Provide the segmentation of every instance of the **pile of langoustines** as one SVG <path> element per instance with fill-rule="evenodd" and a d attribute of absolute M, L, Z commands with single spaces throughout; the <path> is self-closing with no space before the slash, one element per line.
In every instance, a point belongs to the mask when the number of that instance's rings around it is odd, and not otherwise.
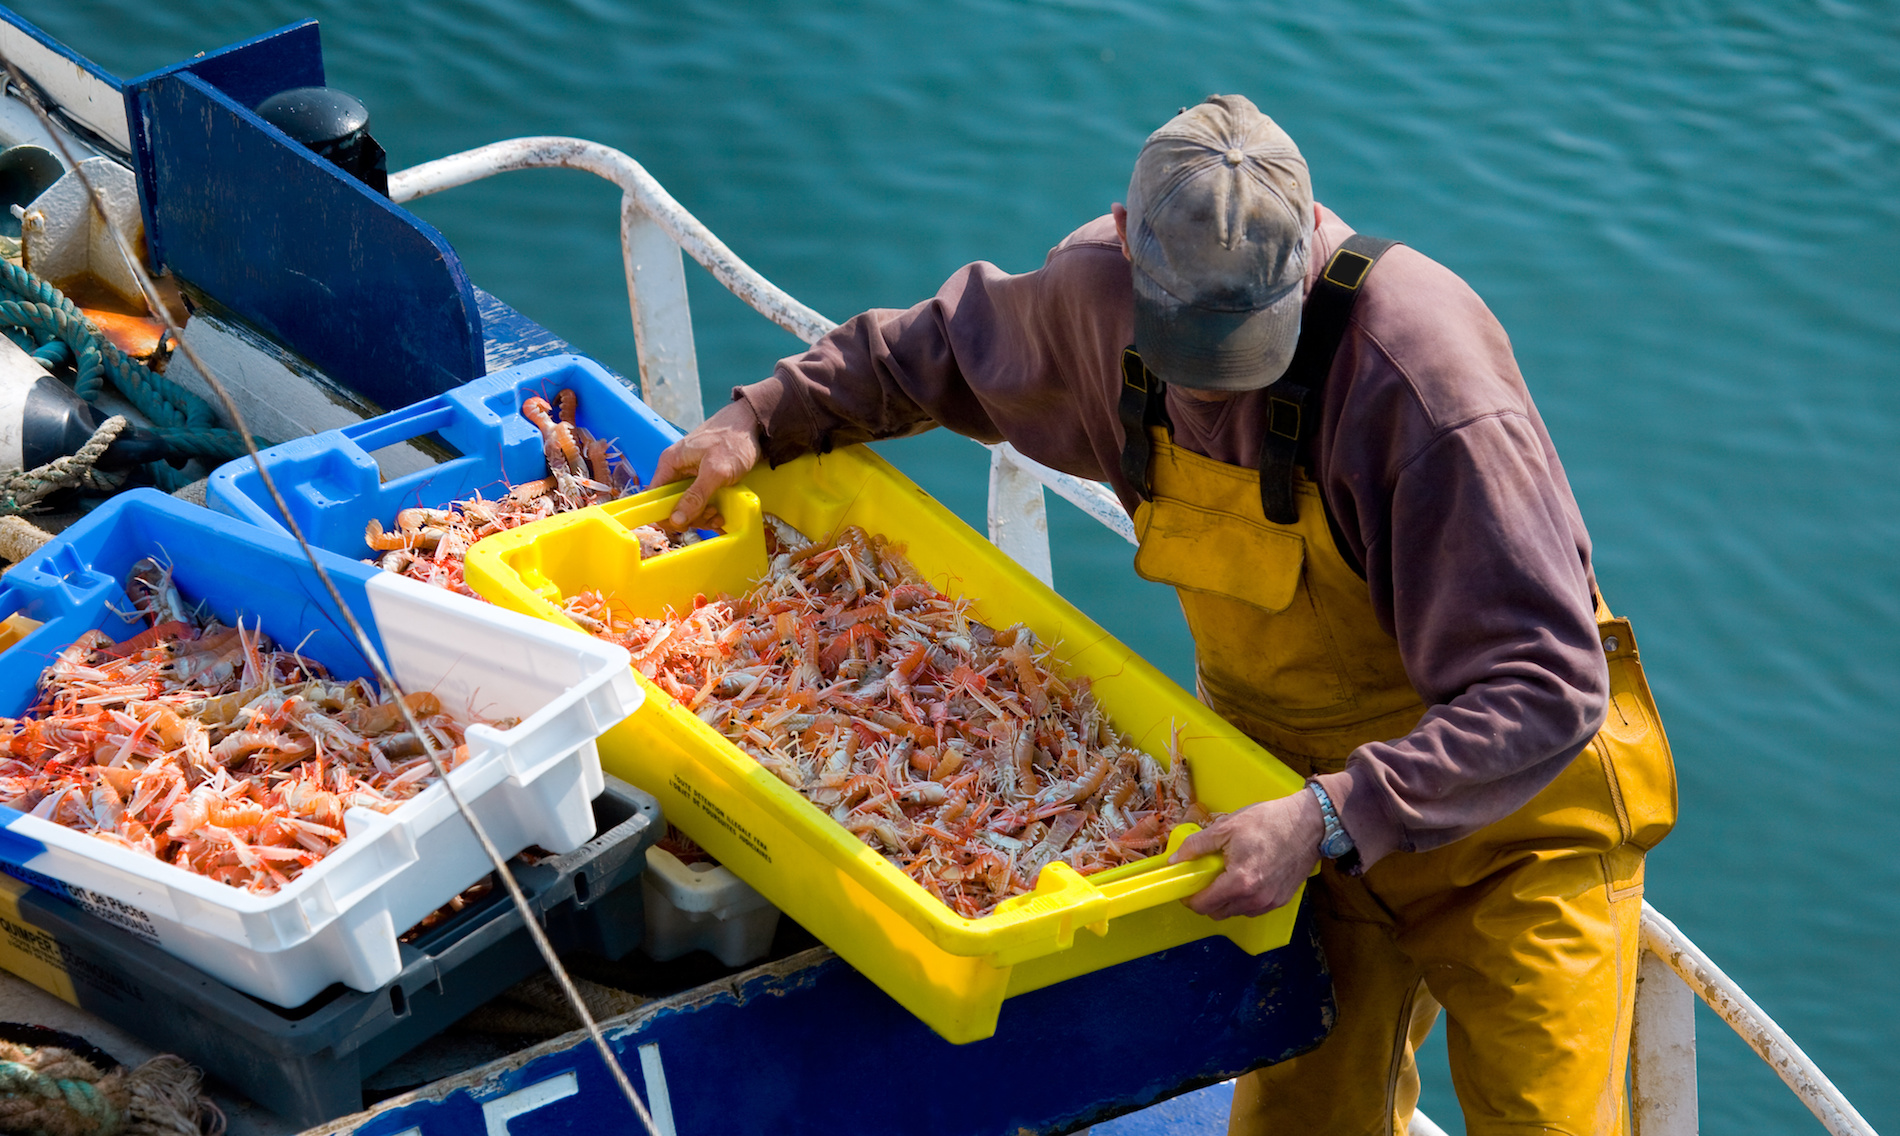
<path fill-rule="evenodd" d="M 1186 763 L 1177 752 L 1167 766 L 1123 741 L 1097 707 L 1086 678 L 1061 678 L 1028 627 L 993 630 L 968 616 L 968 605 L 927 585 L 897 548 L 852 526 L 814 544 L 775 518 L 768 518 L 769 573 L 742 598 L 720 597 L 660 620 L 631 617 L 599 591 L 572 596 L 565 606 L 576 621 L 633 652 L 634 667 L 961 915 L 980 918 L 1005 899 L 1030 890 L 1043 866 L 1059 859 L 1085 874 L 1154 855 L 1176 823 L 1211 819 L 1193 797 Z"/>

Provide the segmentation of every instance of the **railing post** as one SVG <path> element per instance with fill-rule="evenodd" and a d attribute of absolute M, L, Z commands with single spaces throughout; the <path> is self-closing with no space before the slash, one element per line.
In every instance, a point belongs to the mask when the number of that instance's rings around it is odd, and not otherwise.
<path fill-rule="evenodd" d="M 988 499 L 988 528 L 991 541 L 1045 584 L 1052 584 L 1052 564 L 1042 483 L 1014 460 L 1014 449 L 1005 444 L 992 447 Z"/>
<path fill-rule="evenodd" d="M 622 202 L 622 242 L 630 307 L 636 341 L 642 398 L 663 417 L 690 431 L 704 419 L 681 249 L 670 236 L 640 207 L 629 192 Z"/>
<path fill-rule="evenodd" d="M 1698 1129 L 1698 1093 L 1694 1020 L 1695 994 L 1658 955 L 1643 949 L 1638 974 L 1631 1051 L 1632 1108 L 1635 1136 L 1696 1136 Z"/>

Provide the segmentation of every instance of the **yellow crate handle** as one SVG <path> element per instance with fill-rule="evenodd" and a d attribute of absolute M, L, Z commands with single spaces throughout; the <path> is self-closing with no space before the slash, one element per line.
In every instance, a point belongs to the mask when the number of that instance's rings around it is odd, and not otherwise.
<path fill-rule="evenodd" d="M 1106 919 L 1111 919 L 1173 900 L 1185 899 L 1210 885 L 1224 868 L 1224 857 L 1218 853 L 1210 853 L 1179 864 L 1169 864 L 1168 859 L 1189 836 L 1201 830 L 1199 825 L 1187 823 L 1173 828 L 1162 852 L 1141 862 L 1097 876 L 1091 881 L 1108 900 Z"/>

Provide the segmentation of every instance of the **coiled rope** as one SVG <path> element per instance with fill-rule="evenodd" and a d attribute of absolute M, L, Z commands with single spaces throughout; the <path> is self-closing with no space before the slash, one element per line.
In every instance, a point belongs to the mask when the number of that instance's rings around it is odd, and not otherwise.
<path fill-rule="evenodd" d="M 179 1056 L 160 1055 L 134 1069 L 127 1069 L 79 1039 L 41 1028 L 8 1024 L 0 1029 L 27 1040 L 0 1040 L 0 1131 L 48 1136 L 192 1136 L 223 1131 L 224 1118 L 215 1105 L 200 1096 L 202 1074 Z M 42 1038 L 72 1046 L 43 1043 Z"/>
<path fill-rule="evenodd" d="M 0 298 L 0 320 L 0 325 L 22 331 L 12 337 L 36 359 L 53 366 L 71 363 L 76 373 L 71 386 L 85 401 L 94 402 L 108 383 L 153 423 L 154 430 L 178 456 L 200 457 L 213 466 L 247 453 L 242 439 L 232 430 L 218 426 L 216 414 L 207 402 L 127 355 L 104 337 L 58 289 L 16 264 L 0 259 Z M 189 480 L 164 462 L 152 462 L 150 467 L 157 484 L 169 491 Z"/>

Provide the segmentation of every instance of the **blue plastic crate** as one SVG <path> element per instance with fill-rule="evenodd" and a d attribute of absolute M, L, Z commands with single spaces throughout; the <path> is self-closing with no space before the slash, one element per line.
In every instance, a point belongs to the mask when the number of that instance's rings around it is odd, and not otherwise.
<path fill-rule="evenodd" d="M 370 671 L 354 640 L 295 545 L 280 529 L 270 533 L 144 488 L 111 499 L 0 578 L 0 616 L 21 615 L 43 624 L 0 653 L 0 714 L 17 717 L 36 700 L 38 677 L 61 650 L 92 629 L 121 642 L 145 628 L 118 615 L 133 610 L 123 584 L 133 564 L 150 555 L 170 563 L 174 581 L 190 602 L 204 602 L 228 626 L 242 614 L 248 626 L 264 615 L 267 633 L 292 645 L 311 635 L 302 651 L 342 679 L 368 677 Z M 363 624 L 378 652 L 385 651 L 364 590 L 377 569 L 333 556 L 323 560 L 341 595 Z"/>
<path fill-rule="evenodd" d="M 597 437 L 610 440 L 646 484 L 661 452 L 681 434 L 596 363 L 575 355 L 560 355 L 532 361 L 488 375 L 447 393 L 371 420 L 271 447 L 262 454 L 297 523 L 312 544 L 355 559 L 372 555 L 362 536 L 370 519 L 389 525 L 398 511 L 410 507 L 441 507 L 479 492 L 492 498 L 509 487 L 548 475 L 540 432 L 519 413 L 523 400 L 536 394 L 552 402 L 563 387 L 577 392 L 579 424 Z M 226 463 L 210 476 L 206 503 L 214 510 L 280 532 L 288 531 L 249 458 Z M 462 454 L 433 468 L 385 482 L 371 452 L 432 434 Z"/>
<path fill-rule="evenodd" d="M 489 862 L 439 783 L 387 813 L 352 808 L 344 820 L 349 839 L 274 894 L 247 892 L 46 820 L 0 806 L 0 869 L 79 905 L 245 992 L 278 1005 L 297 1005 L 334 980 L 364 991 L 379 988 L 401 970 L 395 935 L 487 872 Z M 566 854 L 594 834 L 590 802 L 603 784 L 594 739 L 639 704 L 624 650 L 320 550 L 329 574 L 404 688 L 433 691 L 449 710 L 517 721 L 505 730 L 474 722 L 467 730 L 468 757 L 449 776 L 505 856 L 532 845 Z M 186 601 L 207 603 L 227 625 L 239 617 L 343 678 L 364 676 L 367 666 L 310 566 L 291 538 L 146 489 L 113 498 L 0 578 L 0 619 L 21 616 L 41 623 L 0 651 L 0 714 L 18 715 L 35 701 L 39 676 L 56 654 L 91 629 L 123 641 L 145 626 L 116 614 L 133 609 L 122 583 L 133 562 L 150 555 L 167 562 Z"/>

